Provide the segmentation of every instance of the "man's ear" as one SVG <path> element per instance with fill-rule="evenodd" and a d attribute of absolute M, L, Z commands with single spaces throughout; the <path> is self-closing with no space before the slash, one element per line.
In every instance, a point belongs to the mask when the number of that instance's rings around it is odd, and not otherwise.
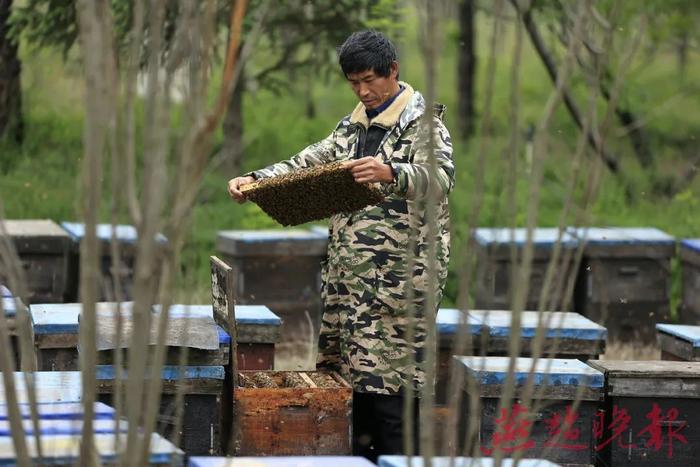
<path fill-rule="evenodd" d="M 393 61 L 390 66 L 390 77 L 395 78 L 393 79 L 398 79 L 399 71 L 399 65 L 397 61 Z"/>

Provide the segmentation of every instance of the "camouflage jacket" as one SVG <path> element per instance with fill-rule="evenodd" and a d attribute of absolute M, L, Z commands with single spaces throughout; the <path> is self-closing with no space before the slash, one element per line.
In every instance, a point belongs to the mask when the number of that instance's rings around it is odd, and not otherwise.
<path fill-rule="evenodd" d="M 284 174 L 298 169 L 355 157 L 360 132 L 376 124 L 387 130 L 376 154 L 393 167 L 395 175 L 394 183 L 381 185 L 386 197 L 383 202 L 355 212 L 338 214 L 330 218 L 328 256 L 322 270 L 322 296 L 324 307 L 319 344 L 318 366 L 338 370 L 351 381 L 356 391 L 398 395 L 408 383 L 419 391 L 425 379 L 423 365 L 425 350 L 427 312 L 434 316 L 437 309 L 425 310 L 425 298 L 428 292 L 427 264 L 429 221 L 426 217 L 425 200 L 430 185 L 434 184 L 440 194 L 435 221 L 437 225 L 437 303 L 441 300 L 449 258 L 449 214 L 447 196 L 454 184 L 454 169 L 450 136 L 442 121 L 444 106 L 436 105 L 434 115 L 437 172 L 431 178 L 425 126 L 419 123 L 425 111 L 425 99 L 404 82 L 406 88 L 389 107 L 369 122 L 363 104 L 359 103 L 353 113 L 343 118 L 327 138 L 308 147 L 292 158 L 252 173 L 257 179 Z M 412 244 L 414 254 L 410 271 L 409 249 Z M 413 329 L 414 339 L 406 339 L 409 328 Z"/>

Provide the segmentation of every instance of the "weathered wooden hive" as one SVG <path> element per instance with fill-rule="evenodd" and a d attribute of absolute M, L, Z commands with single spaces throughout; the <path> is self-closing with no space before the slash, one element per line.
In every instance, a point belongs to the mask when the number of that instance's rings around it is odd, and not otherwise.
<path fill-rule="evenodd" d="M 332 372 L 312 372 L 238 371 L 238 384 L 233 390 L 233 417 L 232 422 L 234 438 L 233 451 L 234 455 L 332 455 L 347 454 L 351 453 L 350 440 L 352 387 L 337 374 Z"/>
<path fill-rule="evenodd" d="M 99 301 L 113 301 L 118 300 L 127 301 L 132 299 L 133 276 L 138 235 L 136 228 L 130 225 L 97 224 L 96 233 L 99 244 Z M 80 244 L 85 236 L 85 224 L 74 222 L 62 222 L 61 226 L 71 238 L 68 259 L 67 301 L 77 301 L 79 284 L 80 268 Z M 158 254 L 162 253 L 168 240 L 161 234 L 157 234 L 156 240 L 158 247 Z M 113 235 L 117 243 L 119 255 L 119 261 L 115 261 L 112 254 L 112 239 Z M 116 284 L 115 280 L 118 275 L 121 287 L 118 295 L 114 288 Z"/>
<path fill-rule="evenodd" d="M 700 326 L 666 324 L 662 323 L 656 325 L 658 343 L 661 349 L 661 360 L 686 361 L 700 361 Z"/>
<path fill-rule="evenodd" d="M 597 418 L 596 450 L 599 457 L 597 465 L 624 466 L 652 465 L 660 467 L 695 465 L 700 457 L 700 379 L 700 362 L 648 361 L 621 361 L 600 360 L 587 362 L 590 366 L 605 374 L 605 399 L 602 411 Z"/>
<path fill-rule="evenodd" d="M 157 430 L 167 438 L 172 439 L 175 434 L 176 393 L 180 384 L 184 389 L 184 414 L 182 419 L 181 448 L 189 455 L 217 454 L 222 452 L 222 433 L 226 431 L 226 421 L 223 408 L 227 404 L 225 387 L 226 369 L 230 361 L 230 336 L 218 327 L 210 315 L 198 315 L 195 309 L 190 312 L 176 308 L 168 320 L 168 330 L 165 341 L 167 353 L 165 365 L 160 374 L 162 388 Z M 122 340 L 117 342 L 115 338 L 117 321 L 116 306 L 105 310 L 97 310 L 97 361 L 111 363 L 116 348 L 125 351 L 123 362 L 128 363 L 127 349 L 130 343 L 133 330 L 132 306 L 121 307 L 122 319 Z M 110 364 L 97 365 L 98 390 L 103 401 L 111 403 L 116 390 L 117 368 Z M 151 330 L 149 343 L 152 347 L 157 342 L 157 330 L 161 312 L 157 306 L 151 317 Z M 188 348 L 189 356 L 186 367 L 178 367 L 181 348 Z M 121 379 L 124 384 L 129 376 L 129 370 L 122 368 Z M 152 378 L 151 370 L 147 370 L 146 379 Z"/>
<path fill-rule="evenodd" d="M 478 427 L 476 437 L 470 441 L 478 444 L 482 455 L 490 456 L 499 451 L 506 457 L 520 456 L 534 458 L 543 458 L 560 464 L 588 466 L 593 463 L 595 441 L 593 435 L 593 424 L 600 403 L 603 397 L 603 374 L 578 360 L 560 359 L 540 359 L 535 362 L 532 358 L 520 357 L 515 359 L 513 373 L 509 372 L 510 357 L 455 357 L 460 364 L 465 378 L 465 395 L 460 413 L 460 441 L 465 439 L 469 422 L 476 422 Z M 515 389 L 512 399 L 505 401 L 505 408 L 499 408 L 508 377 L 512 379 Z M 528 380 L 532 381 L 534 390 L 531 402 L 523 401 Z M 479 405 L 476 413 L 470 412 L 470 397 L 477 398 Z"/>
<path fill-rule="evenodd" d="M 310 368 L 315 362 L 315 349 L 319 331 L 322 306 L 320 293 L 321 283 L 321 261 L 326 257 L 328 241 L 327 234 L 297 229 L 283 230 L 249 230 L 219 231 L 217 237 L 217 249 L 222 258 L 233 270 L 236 304 L 249 305 L 263 304 L 282 319 L 280 340 L 276 348 L 278 359 L 276 369 Z M 302 362 L 302 365 L 292 364 L 285 367 L 280 366 L 281 360 Z"/>
<path fill-rule="evenodd" d="M 281 456 L 300 455 L 342 455 L 351 453 L 350 439 L 352 415 L 352 387 L 335 372 L 263 371 L 245 371 L 237 369 L 236 344 L 232 348 L 234 364 L 233 368 L 231 422 L 232 432 L 229 452 L 238 456 L 275 455 Z M 234 270 L 216 257 L 212 257 L 212 291 L 215 317 L 223 325 L 229 328 L 233 336 L 237 336 L 235 313 Z"/>
<path fill-rule="evenodd" d="M 22 263 L 27 284 L 27 299 L 29 303 L 62 303 L 67 289 L 68 253 L 70 239 L 67 233 L 51 220 L 2 220 L 8 239 L 13 242 Z M 8 278 L 3 276 L 3 271 L 0 271 L 0 282 L 7 283 Z"/>
<path fill-rule="evenodd" d="M 522 261 L 523 250 L 526 244 L 527 232 L 524 228 L 509 229 L 505 228 L 477 228 L 473 233 L 475 244 L 477 265 L 476 274 L 475 307 L 481 309 L 509 309 L 515 286 L 512 282 L 512 272 L 517 265 L 511 257 L 511 246 L 517 253 L 517 261 Z M 555 228 L 538 228 L 533 231 L 532 245 L 533 251 L 528 293 L 525 304 L 526 309 L 535 310 L 539 309 L 540 295 L 544 286 L 546 271 L 553 256 L 555 244 L 559 241 L 562 248 L 554 269 L 555 273 L 546 298 L 548 307 L 561 308 L 566 283 L 576 277 L 577 273 L 574 267 L 575 251 L 579 243 L 567 232 L 560 232 Z M 570 299 L 568 304 L 573 305 Z"/>
<path fill-rule="evenodd" d="M 264 212 L 284 226 L 292 226 L 323 219 L 340 212 L 352 212 L 377 203 L 384 198 L 380 190 L 369 184 L 360 184 L 355 181 L 349 169 L 344 167 L 344 162 L 334 162 L 275 177 L 264 179 L 245 186 L 241 189 L 248 199 L 259 205 Z"/>
<path fill-rule="evenodd" d="M 570 232 L 584 245 L 584 257 L 576 288 L 576 311 L 605 326 L 612 340 L 640 340 L 650 343 L 655 342 L 655 323 L 669 321 L 671 260 L 675 253 L 675 241 L 673 237 L 657 229 L 651 228 L 581 228 Z"/>

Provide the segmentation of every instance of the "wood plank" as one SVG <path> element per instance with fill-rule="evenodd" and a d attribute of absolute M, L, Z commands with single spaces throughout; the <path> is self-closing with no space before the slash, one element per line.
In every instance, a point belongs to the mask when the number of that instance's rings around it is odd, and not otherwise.
<path fill-rule="evenodd" d="M 278 230 L 239 230 L 221 231 L 217 233 L 217 251 L 234 257 L 255 256 L 325 256 L 328 242 L 328 236 L 317 232 L 298 229 Z"/>
<path fill-rule="evenodd" d="M 608 395 L 616 397 L 628 396 L 631 397 L 641 397 L 664 398 L 670 397 L 694 399 L 700 398 L 700 378 L 694 379 L 676 378 L 654 378 L 646 379 L 622 377 L 609 377 L 608 390 Z"/>
<path fill-rule="evenodd" d="M 615 378 L 621 377 L 632 378 L 671 378 L 675 377 L 686 378 L 700 378 L 700 362 L 646 361 L 597 360 L 589 360 L 588 363 L 591 367 L 605 373 L 608 378 L 612 377 Z"/>

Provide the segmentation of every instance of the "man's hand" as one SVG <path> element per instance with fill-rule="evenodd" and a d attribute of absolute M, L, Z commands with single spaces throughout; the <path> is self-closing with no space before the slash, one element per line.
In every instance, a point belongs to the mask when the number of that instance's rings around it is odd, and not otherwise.
<path fill-rule="evenodd" d="M 356 182 L 361 183 L 372 183 L 376 182 L 391 183 L 395 180 L 390 165 L 383 163 L 378 157 L 364 157 L 362 158 L 346 162 L 345 166 L 351 169 L 352 174 Z"/>
<path fill-rule="evenodd" d="M 238 177 L 231 179 L 228 183 L 228 190 L 229 194 L 237 203 L 241 204 L 246 201 L 246 197 L 240 190 L 241 187 L 255 182 L 254 178 L 250 176 L 244 177 Z"/>

